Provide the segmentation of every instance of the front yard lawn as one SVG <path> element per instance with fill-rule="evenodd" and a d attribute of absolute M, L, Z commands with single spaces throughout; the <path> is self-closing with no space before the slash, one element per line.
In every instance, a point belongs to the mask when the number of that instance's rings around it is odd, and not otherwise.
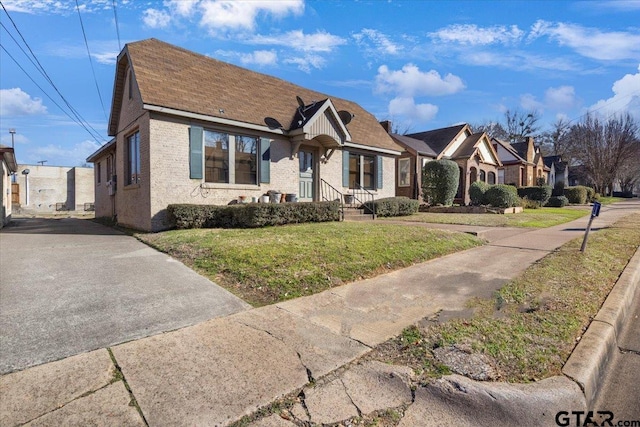
<path fill-rule="evenodd" d="M 498 227 L 525 227 L 544 228 L 568 222 L 582 217 L 587 215 L 591 212 L 587 206 L 583 209 L 567 208 L 551 208 L 525 209 L 524 212 L 516 214 L 467 214 L 445 213 L 436 213 L 420 212 L 407 217 L 389 218 L 395 220 L 418 222 L 483 226 Z"/>
<path fill-rule="evenodd" d="M 624 268 L 640 244 L 640 215 L 636 214 L 622 219 L 611 227 L 592 234 L 584 254 L 579 251 L 582 237 L 571 241 L 530 267 L 519 277 L 510 282 L 497 292 L 494 298 L 474 300 L 469 306 L 476 314 L 468 319 L 455 319 L 444 323 L 426 322 L 421 327 L 413 326 L 405 330 L 402 335 L 383 344 L 374 351 L 372 357 L 388 362 L 412 366 L 426 383 L 430 379 L 449 372 L 449 368 L 438 362 L 433 353 L 436 348 L 455 346 L 464 351 L 487 356 L 494 362 L 501 380 L 511 382 L 527 382 L 561 374 L 561 369 L 576 344 L 596 314 Z"/>
<path fill-rule="evenodd" d="M 467 234 L 390 224 L 371 225 L 352 222 L 331 222 L 282 226 L 257 229 L 208 229 L 174 230 L 156 234 L 137 234 L 139 239 L 178 259 L 227 289 L 254 306 L 260 306 L 315 293 L 349 282 L 369 277 L 483 244 L 481 240 Z"/>

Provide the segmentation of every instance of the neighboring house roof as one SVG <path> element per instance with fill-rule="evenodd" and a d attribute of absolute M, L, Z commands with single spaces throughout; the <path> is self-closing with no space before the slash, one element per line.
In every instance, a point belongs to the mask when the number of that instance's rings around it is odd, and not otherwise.
<path fill-rule="evenodd" d="M 452 158 L 469 158 L 476 152 L 477 144 L 481 138 L 485 134 L 481 133 L 477 133 L 469 136 L 464 141 L 457 150 L 453 154 Z"/>
<path fill-rule="evenodd" d="M 271 117 L 284 126 L 295 123 L 299 105 L 296 97 L 300 97 L 307 107 L 315 100 L 318 108 L 323 105 L 322 100 L 330 99 L 337 111 L 345 110 L 354 115 L 347 127 L 352 143 L 399 152 L 399 147 L 373 116 L 356 103 L 304 88 L 278 78 L 259 73 L 230 64 L 154 39 L 148 39 L 127 44 L 118 58 L 111 115 L 109 122 L 109 135 L 116 135 L 127 70 L 130 63 L 145 109 L 157 107 L 260 126 L 266 129 L 265 118 Z M 168 115 L 172 112 L 165 110 Z"/>
<path fill-rule="evenodd" d="M 18 167 L 15 156 L 14 148 L 5 146 L 0 144 L 0 154 L 3 160 L 7 165 L 9 172 L 16 172 L 18 169 Z"/>
<path fill-rule="evenodd" d="M 559 155 L 554 155 L 556 156 L 547 156 L 543 157 L 543 161 L 545 165 L 546 166 L 550 168 L 553 165 L 557 173 L 558 172 L 563 172 L 566 168 L 566 163 L 564 163 Z"/>
<path fill-rule="evenodd" d="M 414 151 L 418 154 L 423 156 L 435 158 L 437 157 L 437 153 L 428 146 L 424 141 L 406 136 L 407 135 L 391 134 L 389 135 L 399 144 Z"/>
<path fill-rule="evenodd" d="M 466 124 L 459 125 L 423 132 L 405 135 L 411 138 L 420 140 L 426 143 L 431 149 L 433 151 L 439 154 L 456 138 L 464 128 L 469 126 Z"/>
<path fill-rule="evenodd" d="M 111 149 L 115 149 L 116 139 L 114 138 L 110 140 L 110 141 L 103 145 L 86 159 L 87 162 L 93 163 L 105 153 L 111 150 Z"/>
<path fill-rule="evenodd" d="M 512 148 L 518 155 L 521 158 L 525 161 L 527 161 L 527 152 L 528 146 L 527 142 L 517 142 L 515 143 L 511 143 L 510 145 Z"/>
<path fill-rule="evenodd" d="M 496 138 L 492 138 L 492 141 L 501 146 L 510 154 L 516 159 L 509 160 L 505 159 L 501 159 L 502 163 L 505 164 L 522 163 L 526 163 L 526 160 L 519 153 L 509 142 L 501 140 Z M 525 158 L 526 156 L 526 150 L 525 152 Z"/>

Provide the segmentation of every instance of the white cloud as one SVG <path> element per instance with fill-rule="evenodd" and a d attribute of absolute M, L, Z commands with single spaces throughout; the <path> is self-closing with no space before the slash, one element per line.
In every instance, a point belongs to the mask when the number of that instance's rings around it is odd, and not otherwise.
<path fill-rule="evenodd" d="M 345 44 L 346 40 L 338 36 L 322 31 L 318 31 L 312 34 L 304 34 L 303 30 L 294 30 L 286 33 L 275 35 L 256 35 L 249 37 L 246 41 L 253 44 L 266 45 L 284 46 L 305 52 L 331 52 L 338 46 Z"/>
<path fill-rule="evenodd" d="M 52 14 L 67 15 L 76 13 L 76 5 L 74 1 L 52 0 L 3 0 L 2 2 L 6 9 L 10 12 L 33 14 Z M 79 7 L 82 13 L 90 13 L 99 12 L 103 10 L 112 8 L 112 0 L 91 0 L 91 1 L 80 3 Z M 129 4 L 128 1 L 118 1 L 120 8 Z"/>
<path fill-rule="evenodd" d="M 550 109 L 557 110 L 567 110 L 573 108 L 576 104 L 575 89 L 571 86 L 561 86 L 556 88 L 550 87 L 545 92 L 545 103 Z"/>
<path fill-rule="evenodd" d="M 362 47 L 370 53 L 373 53 L 393 55 L 397 54 L 402 48 L 402 47 L 394 43 L 384 34 L 376 30 L 366 28 L 361 30 L 361 32 L 353 34 L 353 37 L 356 41 L 358 45 Z"/>
<path fill-rule="evenodd" d="M 438 41 L 446 43 L 457 43 L 467 45 L 510 44 L 521 40 L 525 33 L 515 25 L 509 27 L 501 26 L 495 26 L 482 28 L 474 24 L 455 24 L 439 30 L 435 32 L 429 33 L 429 36 Z"/>
<path fill-rule="evenodd" d="M 173 12 L 183 17 L 190 17 L 195 13 L 199 0 L 168 0 L 170 1 L 165 1 L 165 5 Z"/>
<path fill-rule="evenodd" d="M 114 65 L 116 62 L 117 57 L 119 53 L 118 51 L 112 51 L 108 52 L 92 53 L 91 55 L 98 63 L 106 65 Z"/>
<path fill-rule="evenodd" d="M 297 65 L 299 69 L 309 74 L 312 68 L 318 69 L 322 69 L 327 61 L 324 58 L 318 55 L 312 54 L 308 54 L 302 57 L 292 57 L 284 59 L 283 62 L 287 64 L 292 64 Z"/>
<path fill-rule="evenodd" d="M 234 31 L 241 30 L 254 30 L 258 15 L 263 14 L 270 15 L 281 18 L 290 14 L 301 14 L 304 10 L 304 2 L 301 0 L 280 0 L 246 1 L 224 0 L 204 0 L 199 3 L 198 7 L 202 14 L 200 24 L 207 29 L 213 34 L 230 30 Z M 189 10 L 186 6 L 184 10 Z"/>
<path fill-rule="evenodd" d="M 142 18 L 144 24 L 148 27 L 154 29 L 160 29 L 167 28 L 171 21 L 171 15 L 166 11 L 149 8 L 144 11 Z"/>
<path fill-rule="evenodd" d="M 414 99 L 411 97 L 396 97 L 389 102 L 389 115 L 392 117 L 401 116 L 413 120 L 421 122 L 426 122 L 432 120 L 436 115 L 438 111 L 438 106 L 431 104 L 416 104 Z"/>
<path fill-rule="evenodd" d="M 640 65 L 636 74 L 627 74 L 613 84 L 612 89 L 614 95 L 608 99 L 600 100 L 588 109 L 606 117 L 613 114 L 618 114 L 627 112 L 640 121 Z"/>
<path fill-rule="evenodd" d="M 275 65 L 277 62 L 277 53 L 272 50 L 258 50 L 251 53 L 243 53 L 240 55 L 240 59 L 243 64 L 254 64 L 260 66 Z"/>
<path fill-rule="evenodd" d="M 425 72 L 420 71 L 416 65 L 410 63 L 403 66 L 401 70 L 392 71 L 385 65 L 379 66 L 376 78 L 376 91 L 383 93 L 393 93 L 397 94 L 401 97 L 407 98 L 417 96 L 435 96 L 452 94 L 462 90 L 466 87 L 463 82 L 459 77 L 452 74 L 448 74 L 442 78 L 437 71 L 433 70 Z"/>
<path fill-rule="evenodd" d="M 555 41 L 562 46 L 567 46 L 575 50 L 579 54 L 589 58 L 601 60 L 640 59 L 640 34 L 628 32 L 603 32 L 596 28 L 591 28 L 569 23 L 551 23 L 540 19 L 532 27 L 527 40 L 531 41 L 539 37 L 546 36 Z"/>
<path fill-rule="evenodd" d="M 534 95 L 528 93 L 520 96 L 520 105 L 523 109 L 528 111 L 531 110 L 535 110 L 542 111 L 544 108 L 544 104 L 538 101 Z"/>
<path fill-rule="evenodd" d="M 28 94 L 19 88 L 14 88 L 10 89 L 0 89 L 0 116 L 19 116 L 45 114 L 47 113 L 47 108 L 43 104 L 41 98 L 33 98 Z"/>
<path fill-rule="evenodd" d="M 70 147 L 65 147 L 61 145 L 51 144 L 44 146 L 37 146 L 32 148 L 27 151 L 27 157 L 31 159 L 46 160 L 49 165 L 64 165 L 75 166 L 84 164 L 87 157 L 98 149 L 101 145 L 92 140 L 86 140 L 81 142 L 77 143 Z"/>

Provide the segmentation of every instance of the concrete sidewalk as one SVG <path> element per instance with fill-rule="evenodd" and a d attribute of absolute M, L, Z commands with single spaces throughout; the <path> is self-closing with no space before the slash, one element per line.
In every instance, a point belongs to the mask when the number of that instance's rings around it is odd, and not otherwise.
<path fill-rule="evenodd" d="M 455 311 L 464 309 L 466 301 L 475 296 L 488 296 L 533 263 L 571 239 L 582 236 L 589 217 L 542 230 L 525 230 L 521 233 L 494 240 L 490 244 L 366 280 L 356 282 L 315 295 L 243 312 L 174 331 L 110 347 L 113 359 L 105 349 L 0 377 L 0 425 L 16 425 L 34 420 L 33 425 L 50 425 L 61 419 L 68 425 L 115 425 L 227 425 L 286 394 L 301 389 L 309 382 L 320 378 L 328 384 L 325 394 L 306 396 L 306 408 L 296 407 L 302 416 L 316 414 L 310 421 L 323 422 L 325 414 L 361 414 L 361 408 L 376 410 L 376 406 L 356 405 L 349 390 L 368 390 L 371 384 L 389 383 L 384 403 L 402 404 L 408 398 L 402 380 L 409 373 L 368 365 L 358 370 L 325 376 L 367 352 L 372 347 L 396 335 L 406 327 L 441 310 Z M 602 228 L 629 214 L 640 211 L 640 203 L 635 201 L 604 207 L 593 228 Z M 294 425 L 276 417 L 262 421 L 259 425 Z M 135 398 L 141 413 L 135 414 L 127 402 Z M 562 402 L 571 403 L 570 391 Z M 515 393 L 497 389 L 498 394 Z M 569 389 L 577 385 L 563 385 Z"/>

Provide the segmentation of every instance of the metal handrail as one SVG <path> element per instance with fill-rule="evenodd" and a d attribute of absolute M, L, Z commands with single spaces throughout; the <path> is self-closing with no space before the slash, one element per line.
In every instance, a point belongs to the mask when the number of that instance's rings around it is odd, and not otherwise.
<path fill-rule="evenodd" d="M 371 192 L 365 188 L 360 185 L 359 183 L 354 181 L 353 195 L 355 200 L 363 207 L 363 210 L 368 210 L 372 216 L 372 220 L 376 218 L 375 205 L 375 195 Z M 367 205 L 367 202 L 371 202 L 370 209 Z"/>
<path fill-rule="evenodd" d="M 345 215 L 344 214 L 344 200 L 343 193 L 339 191 L 330 184 L 323 179 L 320 179 L 321 185 L 321 200 L 326 201 L 339 201 L 340 204 L 341 220 L 344 220 Z"/>

